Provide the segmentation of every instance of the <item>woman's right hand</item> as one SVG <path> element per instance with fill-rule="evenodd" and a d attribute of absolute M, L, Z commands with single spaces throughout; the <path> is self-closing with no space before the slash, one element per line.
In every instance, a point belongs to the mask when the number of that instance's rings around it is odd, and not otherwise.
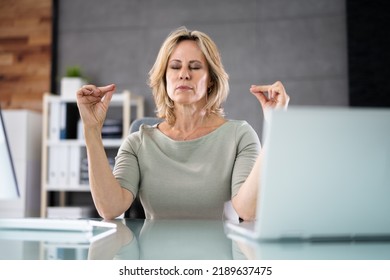
<path fill-rule="evenodd" d="M 103 125 L 112 96 L 115 91 L 116 87 L 114 84 L 101 87 L 97 87 L 94 85 L 85 85 L 77 91 L 77 103 L 82 121 L 85 128 L 96 128 L 101 129 Z"/>

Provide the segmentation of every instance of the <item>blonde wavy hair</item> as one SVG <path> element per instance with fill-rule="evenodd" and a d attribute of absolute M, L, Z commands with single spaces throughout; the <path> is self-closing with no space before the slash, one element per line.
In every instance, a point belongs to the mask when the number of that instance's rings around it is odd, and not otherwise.
<path fill-rule="evenodd" d="M 168 95 L 166 88 L 166 74 L 168 62 L 171 55 L 176 46 L 182 41 L 187 40 L 191 40 L 196 42 L 204 55 L 208 64 L 209 74 L 211 81 L 211 86 L 208 91 L 207 102 L 205 109 L 208 114 L 216 114 L 220 116 L 224 116 L 224 112 L 222 104 L 226 99 L 229 92 L 228 75 L 224 69 L 219 51 L 216 45 L 209 36 L 202 32 L 198 31 L 191 31 L 184 27 L 180 27 L 169 34 L 169 35 L 163 43 L 161 47 L 155 62 L 149 73 L 149 85 L 152 91 L 156 106 L 156 114 L 158 118 L 163 118 L 172 126 L 176 120 L 174 113 L 174 106 L 173 102 Z"/>

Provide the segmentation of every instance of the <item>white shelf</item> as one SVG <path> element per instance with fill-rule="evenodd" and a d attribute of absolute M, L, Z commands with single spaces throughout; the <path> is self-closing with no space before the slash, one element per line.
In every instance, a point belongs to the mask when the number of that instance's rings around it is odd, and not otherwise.
<path fill-rule="evenodd" d="M 81 185 L 74 185 L 66 187 L 62 187 L 54 186 L 47 185 L 46 191 L 57 191 L 74 192 L 89 192 L 90 190 L 90 189 L 89 185 L 83 185 L 79 184 Z"/>
<path fill-rule="evenodd" d="M 123 101 L 129 97 L 127 96 L 132 94 L 128 91 L 123 91 L 125 92 L 118 93 L 114 93 L 111 100 L 110 105 L 110 106 L 114 105 L 121 106 L 123 105 Z M 58 95 L 56 95 L 48 93 L 46 96 L 48 102 L 52 103 L 53 102 L 77 103 L 77 102 L 76 98 L 69 98 Z M 142 99 L 144 98 L 135 96 L 129 101 L 133 104 L 131 105 L 136 105 L 137 103 L 138 98 Z"/>
<path fill-rule="evenodd" d="M 85 141 L 81 139 L 72 139 L 68 140 L 47 140 L 46 144 L 49 148 L 51 146 L 55 146 L 80 147 L 85 147 Z M 108 148 L 112 148 L 119 147 L 123 141 L 122 137 L 119 139 L 103 139 L 103 143 L 104 147 Z"/>

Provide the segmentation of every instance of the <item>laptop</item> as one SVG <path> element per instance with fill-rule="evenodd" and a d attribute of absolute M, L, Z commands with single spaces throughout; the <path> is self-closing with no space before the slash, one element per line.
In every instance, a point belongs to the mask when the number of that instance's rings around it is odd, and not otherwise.
<path fill-rule="evenodd" d="M 5 236 L 19 236 L 15 231 L 22 230 L 27 230 L 32 231 L 30 236 L 44 236 L 45 231 L 52 236 L 58 236 L 65 232 L 68 232 L 67 237 L 72 231 L 74 234 L 77 232 L 83 233 L 82 236 L 94 237 L 98 231 L 101 235 L 111 233 L 116 230 L 116 224 L 109 222 L 107 222 L 89 219 L 91 220 L 52 219 L 34 218 L 30 217 L 28 218 L 4 218 L 0 219 L 0 237 Z M 20 194 L 8 138 L 7 139 L 6 125 L 3 119 L 2 112 L 0 106 L 0 203 L 4 200 L 11 200 L 20 198 Z M 105 234 L 102 229 L 108 229 Z"/>
<path fill-rule="evenodd" d="M 255 222 L 227 222 L 227 228 L 232 236 L 236 235 L 263 240 L 368 240 L 379 238 L 389 239 L 390 230 L 390 109 L 335 107 L 292 107 L 285 111 L 274 111 L 269 122 L 264 125 L 263 140 L 265 150 L 258 201 L 257 216 Z"/>

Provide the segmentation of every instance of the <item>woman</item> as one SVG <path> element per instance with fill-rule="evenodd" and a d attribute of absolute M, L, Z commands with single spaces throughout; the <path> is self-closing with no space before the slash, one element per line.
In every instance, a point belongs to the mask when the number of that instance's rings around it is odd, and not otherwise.
<path fill-rule="evenodd" d="M 224 70 L 218 50 L 214 42 L 204 33 L 197 31 L 190 31 L 185 28 L 179 28 L 170 34 L 165 41 L 149 74 L 149 84 L 152 89 L 157 109 L 157 116 L 164 120 L 156 126 L 142 126 L 139 132 L 131 134 L 124 142 L 118 152 L 113 173 L 108 165 L 101 137 L 101 130 L 112 95 L 115 91 L 115 85 L 100 87 L 88 84 L 77 91 L 77 101 L 83 124 L 89 162 L 89 173 L 91 190 L 95 205 L 100 215 L 106 219 L 112 219 L 124 213 L 130 206 L 136 195 L 139 195 L 148 219 L 164 218 L 222 218 L 223 203 L 231 199 L 233 206 L 240 218 L 250 220 L 255 218 L 256 202 L 262 154 L 258 137 L 250 125 L 244 121 L 227 120 L 224 116 L 222 105 L 228 94 L 228 76 Z M 265 116 L 270 109 L 288 107 L 289 97 L 280 81 L 270 85 L 251 85 L 250 90 L 259 100 Z"/>

